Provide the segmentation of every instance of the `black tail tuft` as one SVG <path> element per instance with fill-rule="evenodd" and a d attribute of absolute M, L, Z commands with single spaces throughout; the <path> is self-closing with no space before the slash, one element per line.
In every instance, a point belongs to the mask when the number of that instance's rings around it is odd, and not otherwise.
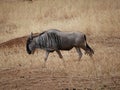
<path fill-rule="evenodd" d="M 84 35 L 84 38 L 86 42 L 86 35 Z"/>
<path fill-rule="evenodd" d="M 86 54 L 89 54 L 87 55 L 92 56 L 94 53 L 93 49 L 86 43 Z"/>

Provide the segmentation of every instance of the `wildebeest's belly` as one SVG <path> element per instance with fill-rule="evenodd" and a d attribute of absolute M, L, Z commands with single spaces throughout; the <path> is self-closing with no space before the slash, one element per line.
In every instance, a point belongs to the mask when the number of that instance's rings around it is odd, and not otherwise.
<path fill-rule="evenodd" d="M 62 50 L 69 50 L 73 48 L 74 47 L 74 43 L 72 41 L 66 40 L 63 42 L 61 43 L 63 44 L 61 44 L 59 49 Z"/>
<path fill-rule="evenodd" d="M 72 47 L 61 47 L 60 50 L 70 50 L 74 47 L 70 46 Z"/>

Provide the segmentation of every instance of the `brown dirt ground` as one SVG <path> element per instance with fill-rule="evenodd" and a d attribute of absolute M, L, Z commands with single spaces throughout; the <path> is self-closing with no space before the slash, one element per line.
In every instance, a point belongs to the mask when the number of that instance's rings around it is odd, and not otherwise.
<path fill-rule="evenodd" d="M 49 71 L 50 70 L 45 69 L 41 70 L 33 68 L 29 69 L 25 69 L 19 68 L 15 69 L 15 68 L 13 69 L 8 69 L 0 70 L 0 90 L 33 90 L 119 90 L 120 88 L 120 76 L 112 77 L 80 77 L 81 76 L 75 77 L 69 77 L 69 75 L 63 75 L 60 73 L 55 72 L 54 74 Z"/>

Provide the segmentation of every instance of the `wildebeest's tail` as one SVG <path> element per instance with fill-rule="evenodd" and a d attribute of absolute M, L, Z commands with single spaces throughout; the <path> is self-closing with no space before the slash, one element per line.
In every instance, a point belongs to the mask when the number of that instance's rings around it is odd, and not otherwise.
<path fill-rule="evenodd" d="M 87 55 L 92 56 L 94 53 L 93 49 L 89 46 L 86 40 L 86 36 L 84 34 L 84 36 L 86 43 L 86 47 L 85 52 L 86 50 L 85 54 L 89 54 Z"/>

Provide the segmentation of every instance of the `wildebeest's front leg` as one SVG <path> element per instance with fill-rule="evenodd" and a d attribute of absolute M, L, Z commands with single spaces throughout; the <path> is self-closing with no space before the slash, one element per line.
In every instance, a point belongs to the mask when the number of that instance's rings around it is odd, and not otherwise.
<path fill-rule="evenodd" d="M 46 67 L 46 62 L 48 58 L 48 56 L 50 52 L 48 51 L 47 50 L 45 55 L 44 62 L 44 66 L 42 67 Z"/>
<path fill-rule="evenodd" d="M 50 51 L 46 51 L 45 60 L 44 58 L 45 62 L 46 62 L 48 58 L 49 52 Z"/>
<path fill-rule="evenodd" d="M 63 57 L 60 51 L 58 50 L 56 51 L 60 58 L 62 59 Z"/>
<path fill-rule="evenodd" d="M 79 56 L 79 60 L 80 60 L 82 56 L 82 53 L 80 49 L 81 48 L 75 47 L 77 52 Z"/>
<path fill-rule="evenodd" d="M 56 51 L 59 56 L 62 60 L 63 61 L 63 65 L 66 66 L 65 63 L 65 61 L 60 51 L 58 50 Z"/>

